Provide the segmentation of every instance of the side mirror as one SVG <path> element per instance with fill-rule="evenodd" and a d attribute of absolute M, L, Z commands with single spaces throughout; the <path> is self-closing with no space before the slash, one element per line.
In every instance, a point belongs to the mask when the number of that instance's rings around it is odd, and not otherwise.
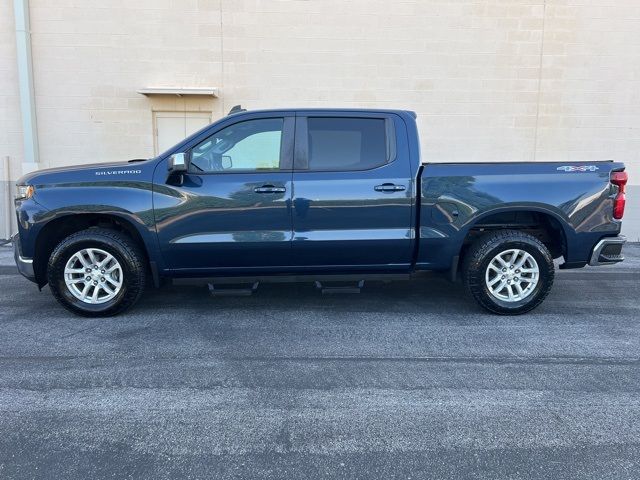
<path fill-rule="evenodd" d="M 171 173 L 183 173 L 187 172 L 188 168 L 187 155 L 184 153 L 177 153 L 170 156 L 168 160 L 168 171 Z"/>

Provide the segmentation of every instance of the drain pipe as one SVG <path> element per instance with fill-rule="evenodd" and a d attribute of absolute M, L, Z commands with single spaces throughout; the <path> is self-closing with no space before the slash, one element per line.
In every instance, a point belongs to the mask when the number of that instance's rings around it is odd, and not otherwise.
<path fill-rule="evenodd" d="M 13 202 L 10 175 L 10 156 L 3 157 L 3 181 L 5 187 L 4 190 L 5 197 L 2 203 L 5 206 L 4 211 L 5 222 L 4 227 L 4 236 L 0 239 L 0 243 L 6 243 L 6 241 L 10 240 L 12 235 L 12 206 Z M 6 240 L 3 242 L 1 240 Z"/>
<path fill-rule="evenodd" d="M 30 20 L 29 15 L 29 0 L 14 0 L 14 8 L 17 62 L 19 78 L 20 106 L 21 110 L 24 147 L 23 174 L 38 169 L 39 157 L 35 99 L 33 79 Z"/>

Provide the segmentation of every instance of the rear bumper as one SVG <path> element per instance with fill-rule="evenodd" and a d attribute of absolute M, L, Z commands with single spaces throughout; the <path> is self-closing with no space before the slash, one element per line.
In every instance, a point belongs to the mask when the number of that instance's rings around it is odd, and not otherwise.
<path fill-rule="evenodd" d="M 36 283 L 36 280 L 33 265 L 33 259 L 21 257 L 20 241 L 19 236 L 17 233 L 12 240 L 14 248 L 14 257 L 19 273 L 31 281 Z"/>
<path fill-rule="evenodd" d="M 594 266 L 613 264 L 623 261 L 624 257 L 622 254 L 622 247 L 626 241 L 626 237 L 619 235 L 621 236 L 603 238 L 594 247 L 590 258 L 589 265 Z"/>

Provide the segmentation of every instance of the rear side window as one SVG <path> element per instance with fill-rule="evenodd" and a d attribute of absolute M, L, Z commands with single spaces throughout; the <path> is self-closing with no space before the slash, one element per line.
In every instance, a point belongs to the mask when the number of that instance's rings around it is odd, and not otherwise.
<path fill-rule="evenodd" d="M 395 140 L 392 135 L 392 121 L 380 118 L 309 117 L 307 121 L 308 159 L 308 171 L 334 171 L 367 170 L 381 166 L 393 160 L 392 150 L 395 146 Z"/>

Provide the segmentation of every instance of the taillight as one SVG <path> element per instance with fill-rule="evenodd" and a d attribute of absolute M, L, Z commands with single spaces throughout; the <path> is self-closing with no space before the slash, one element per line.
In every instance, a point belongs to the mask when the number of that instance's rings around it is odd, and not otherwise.
<path fill-rule="evenodd" d="M 626 200 L 625 195 L 626 185 L 628 180 L 628 176 L 627 172 L 623 171 L 617 171 L 611 173 L 610 182 L 618 187 L 618 192 L 614 200 L 613 217 L 619 220 L 623 218 Z"/>

